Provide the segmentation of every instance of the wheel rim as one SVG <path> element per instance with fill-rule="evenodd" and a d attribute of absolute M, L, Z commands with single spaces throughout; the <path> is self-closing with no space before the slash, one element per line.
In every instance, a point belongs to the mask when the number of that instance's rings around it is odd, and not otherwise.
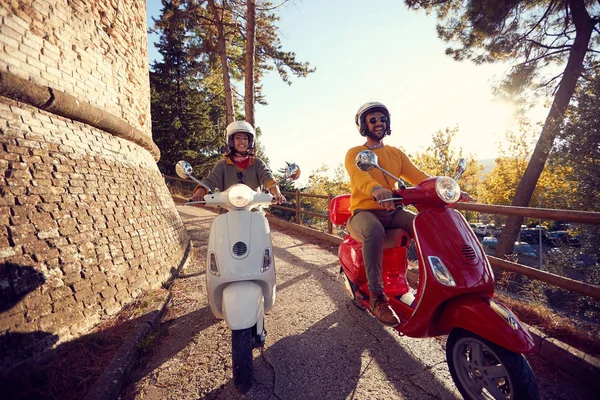
<path fill-rule="evenodd" d="M 473 399 L 513 399 L 515 395 L 513 392 L 513 386 L 508 371 L 497 354 L 483 342 L 475 338 L 472 337 L 468 338 L 463 338 L 457 341 L 453 350 L 453 360 L 457 376 L 463 387 Z"/>

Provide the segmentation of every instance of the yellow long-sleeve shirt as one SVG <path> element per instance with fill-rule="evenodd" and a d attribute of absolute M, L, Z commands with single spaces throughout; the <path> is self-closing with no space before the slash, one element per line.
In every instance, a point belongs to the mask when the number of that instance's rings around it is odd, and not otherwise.
<path fill-rule="evenodd" d="M 358 209 L 384 209 L 373 197 L 371 193 L 375 187 L 380 186 L 392 190 L 396 187 L 396 181 L 388 176 L 384 175 L 380 170 L 374 168 L 369 171 L 363 171 L 358 168 L 355 163 L 355 158 L 360 151 L 368 149 L 364 144 L 350 149 L 347 153 L 345 159 L 345 167 L 350 177 L 351 193 L 351 204 L 350 209 L 351 213 Z M 382 168 L 397 177 L 401 177 L 413 185 L 417 185 L 430 176 L 415 166 L 405 153 L 401 150 L 395 147 L 386 145 L 380 148 L 372 150 L 377 155 L 379 164 Z"/>

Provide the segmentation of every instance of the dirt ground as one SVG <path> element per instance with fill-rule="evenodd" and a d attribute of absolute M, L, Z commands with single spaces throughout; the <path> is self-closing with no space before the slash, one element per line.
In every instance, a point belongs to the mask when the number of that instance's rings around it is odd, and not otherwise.
<path fill-rule="evenodd" d="M 398 336 L 394 330 L 382 326 L 368 314 L 359 310 L 350 303 L 337 279 L 338 263 L 336 246 L 307 237 L 297 232 L 278 229 L 272 238 L 277 270 L 277 298 L 274 310 L 266 317 L 267 341 L 265 348 L 254 350 L 254 385 L 246 395 L 239 394 L 232 385 L 231 336 L 225 323 L 215 318 L 208 307 L 205 282 L 205 247 L 214 214 L 202 209 L 194 212 L 183 206 L 180 210 L 195 246 L 192 260 L 171 287 L 172 298 L 160 327 L 154 336 L 145 342 L 144 353 L 120 399 L 298 399 L 454 399 L 461 398 L 451 379 L 445 359 L 445 338 L 415 339 Z M 537 377 L 542 399 L 595 399 L 594 390 L 561 372 L 537 356 L 527 356 Z"/>

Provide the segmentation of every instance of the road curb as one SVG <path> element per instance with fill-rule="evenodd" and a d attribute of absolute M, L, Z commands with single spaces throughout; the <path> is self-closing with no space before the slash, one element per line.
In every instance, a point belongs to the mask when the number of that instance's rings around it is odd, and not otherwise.
<path fill-rule="evenodd" d="M 578 379 L 595 388 L 600 390 L 600 360 L 557 339 L 547 336 L 543 332 L 532 326 L 527 326 L 535 342 L 537 354 L 558 368 Z"/>
<path fill-rule="evenodd" d="M 143 341 L 155 328 L 159 323 L 166 310 L 167 305 L 171 297 L 171 293 L 167 290 L 156 300 L 148 307 L 131 334 L 126 338 L 110 362 L 104 369 L 102 373 L 92 386 L 84 398 L 84 400 L 102 400 L 117 399 L 129 376 L 131 370 L 139 358 L 141 350 L 141 345 Z M 193 247 L 192 241 L 188 239 L 188 244 L 176 273 L 173 277 L 173 279 L 188 265 Z"/>

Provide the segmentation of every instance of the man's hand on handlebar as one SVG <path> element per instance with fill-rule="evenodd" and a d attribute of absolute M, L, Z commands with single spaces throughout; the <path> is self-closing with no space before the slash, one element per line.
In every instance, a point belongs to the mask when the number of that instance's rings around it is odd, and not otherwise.
<path fill-rule="evenodd" d="M 384 209 L 391 210 L 395 210 L 396 206 L 393 201 L 389 201 L 381 202 L 384 200 L 394 197 L 393 192 L 388 189 L 381 187 L 374 189 L 371 193 L 375 200 L 379 202 Z"/>
<path fill-rule="evenodd" d="M 476 200 L 476 199 L 471 197 L 467 192 L 463 191 L 461 191 L 461 195 L 460 196 L 459 201 L 464 202 L 475 202 Z"/>

